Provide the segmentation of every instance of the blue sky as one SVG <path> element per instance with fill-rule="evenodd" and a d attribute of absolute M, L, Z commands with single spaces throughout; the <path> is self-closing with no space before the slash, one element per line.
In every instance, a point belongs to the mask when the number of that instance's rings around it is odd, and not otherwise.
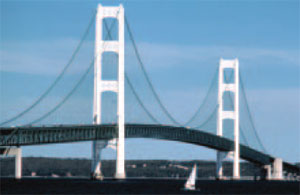
<path fill-rule="evenodd" d="M 1 0 L 1 38 L 0 43 L 1 99 L 1 122 L 19 112 L 34 101 L 51 83 L 69 59 L 99 2 L 105 5 L 118 5 L 120 2 L 124 4 L 126 14 L 129 21 L 149 75 L 162 100 L 177 119 L 183 121 L 191 116 L 204 96 L 220 58 L 239 58 L 241 71 L 253 116 L 258 132 L 269 153 L 292 162 L 300 161 L 300 123 L 299 80 L 300 72 L 299 1 L 295 0 L 235 1 L 114 1 L 35 1 Z M 214 151 L 202 147 L 170 142 L 138 139 L 127 141 L 127 158 L 208 159 L 215 159 Z M 43 104 L 50 105 L 58 101 L 73 85 L 82 71 L 87 67 L 93 53 L 94 29 L 92 29 L 79 57 L 65 79 Z M 90 157 L 90 143 L 81 143 L 32 147 L 24 147 L 24 156 Z M 93 119 L 90 115 L 91 100 L 78 92 L 78 98 L 73 101 L 86 111 L 85 120 Z M 39 112 L 45 111 L 47 107 L 41 107 L 19 123 L 35 118 Z M 114 158 L 114 151 L 107 149 L 104 153 L 104 158 Z M 85 82 L 84 87 L 92 90 L 92 83 Z M 64 109 L 71 110 L 72 103 Z M 131 68 L 128 64 L 127 68 L 130 74 Z M 130 48 L 127 52 L 130 57 Z"/>

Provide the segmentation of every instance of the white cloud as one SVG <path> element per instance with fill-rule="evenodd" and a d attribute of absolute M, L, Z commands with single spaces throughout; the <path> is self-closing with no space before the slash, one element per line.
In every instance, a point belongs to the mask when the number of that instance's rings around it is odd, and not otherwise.
<path fill-rule="evenodd" d="M 142 42 L 137 44 L 142 58 L 150 71 L 161 67 L 170 68 L 175 65 L 184 66 L 188 66 L 191 64 L 199 66 L 207 66 L 211 64 L 218 64 L 219 58 L 238 58 L 252 63 L 256 61 L 279 62 L 284 66 L 290 65 L 299 67 L 300 62 L 299 59 L 300 55 L 298 50 L 288 50 L 240 47 L 218 46 L 181 45 L 169 44 L 162 44 Z M 1 60 L 0 71 L 4 71 L 45 75 L 55 75 L 61 71 L 70 58 L 79 41 L 74 39 L 67 38 L 50 41 L 10 42 L 2 43 L 0 52 Z M 94 45 L 93 41 L 86 41 L 79 53 L 78 59 L 75 60 L 70 72 L 74 73 L 82 71 L 92 59 L 94 54 Z M 126 48 L 126 57 L 130 62 L 134 59 L 136 61 L 132 47 L 128 44 Z"/>
<path fill-rule="evenodd" d="M 288 50 L 272 49 L 239 47 L 221 46 L 209 46 L 187 45 L 158 44 L 155 43 L 141 43 L 137 46 L 140 48 L 142 56 L 149 62 L 154 62 L 156 63 L 151 63 L 151 67 L 157 65 L 162 66 L 171 66 L 175 64 L 182 63 L 185 65 L 189 65 L 182 62 L 189 61 L 200 62 L 205 62 L 212 59 L 217 63 L 221 57 L 226 58 L 240 58 L 246 60 L 256 60 L 264 58 L 265 61 L 281 60 L 290 64 L 300 64 L 300 58 L 299 50 Z"/>

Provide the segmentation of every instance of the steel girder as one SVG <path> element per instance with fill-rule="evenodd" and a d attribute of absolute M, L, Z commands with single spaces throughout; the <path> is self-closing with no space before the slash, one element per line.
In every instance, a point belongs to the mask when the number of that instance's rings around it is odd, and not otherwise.
<path fill-rule="evenodd" d="M 99 140 L 109 140 L 118 137 L 117 125 L 60 125 L 58 126 L 45 126 L 35 127 L 31 126 L 0 128 L 0 146 L 20 146 L 33 145 L 57 143 L 72 142 Z M 233 151 L 234 143 L 232 140 L 212 134 L 197 130 L 180 127 L 157 125 L 126 124 L 125 138 L 147 138 L 167 140 L 177 141 L 192 144 L 209 147 L 210 148 L 223 151 Z M 241 158 L 260 165 L 265 165 L 273 162 L 274 158 L 269 155 L 253 149 L 247 146 L 240 144 L 240 152 Z M 284 167 L 290 171 L 295 172 L 295 171 L 299 172 L 299 168 L 294 165 L 284 162 Z"/>

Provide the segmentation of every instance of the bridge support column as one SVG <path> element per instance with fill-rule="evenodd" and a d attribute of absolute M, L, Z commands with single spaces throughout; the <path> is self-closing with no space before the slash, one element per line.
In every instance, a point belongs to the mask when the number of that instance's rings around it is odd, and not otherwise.
<path fill-rule="evenodd" d="M 1 156 L 5 156 L 3 157 L 10 156 L 14 156 L 15 158 L 15 178 L 17 179 L 21 179 L 22 177 L 22 151 L 20 147 L 3 147 L 5 148 L 1 148 Z"/>
<path fill-rule="evenodd" d="M 91 173 L 91 177 L 94 179 L 98 179 L 102 180 L 103 179 L 103 175 L 101 169 L 101 164 L 102 166 L 101 159 L 101 154 L 102 150 L 106 147 L 107 143 L 107 141 L 93 141 L 92 148 L 92 161 L 91 168 L 92 166 Z"/>
<path fill-rule="evenodd" d="M 124 141 L 125 135 L 125 114 L 124 81 L 125 77 L 124 72 L 124 9 L 122 5 L 118 7 L 104 7 L 99 4 L 97 9 L 96 24 L 95 52 L 94 87 L 94 112 L 93 116 L 94 120 L 94 124 L 101 124 L 101 96 L 103 92 L 108 91 L 117 93 L 118 97 L 118 102 L 117 100 L 118 108 L 117 114 L 118 118 L 118 126 L 117 149 L 116 172 L 115 177 L 118 179 L 125 179 L 125 145 Z M 114 52 L 118 54 L 118 80 L 102 80 L 102 54 L 105 52 Z M 104 18 L 116 18 L 118 21 L 118 40 L 103 40 L 102 36 L 103 32 L 102 24 Z M 93 170 L 93 175 L 97 174 L 97 169 L 99 169 L 99 163 L 97 163 L 99 154 L 101 149 L 98 146 L 100 142 L 105 142 L 107 146 L 107 141 L 95 141 L 93 144 L 93 152 L 92 156 L 94 163 L 92 166 Z"/>
<path fill-rule="evenodd" d="M 218 97 L 218 106 L 217 129 L 217 136 L 223 136 L 223 119 L 229 119 L 234 120 L 234 149 L 233 178 L 236 179 L 240 179 L 240 159 L 239 136 L 239 64 L 238 59 L 232 60 L 227 60 L 221 59 L 219 68 Z M 234 93 L 233 110 L 224 110 L 224 100 L 223 96 L 225 91 L 229 91 Z M 234 83 L 224 82 L 224 69 L 233 69 L 234 73 Z M 217 151 L 217 160 L 216 166 L 217 173 L 216 177 L 220 179 L 223 175 L 222 171 L 222 158 L 220 158 L 220 151 Z"/>
<path fill-rule="evenodd" d="M 271 180 L 272 178 L 272 169 L 271 165 L 265 165 L 264 168 L 266 171 L 266 178 L 267 180 Z"/>
<path fill-rule="evenodd" d="M 284 179 L 283 172 L 283 162 L 281 158 L 275 158 L 275 159 L 272 164 L 268 165 L 265 165 L 264 167 L 267 171 L 267 179 L 270 180 L 282 180 Z"/>
<path fill-rule="evenodd" d="M 20 147 L 16 147 L 18 148 L 15 148 L 16 152 L 15 159 L 15 178 L 17 179 L 21 179 L 22 175 L 22 151 Z"/>
<path fill-rule="evenodd" d="M 273 163 L 273 172 L 272 179 L 277 180 L 282 180 L 283 178 L 283 166 L 282 159 L 278 158 L 275 158 L 274 162 Z"/>
<path fill-rule="evenodd" d="M 217 155 L 216 168 L 216 178 L 218 179 L 222 179 L 223 175 L 223 168 L 222 163 L 223 159 L 222 157 L 222 153 L 221 151 L 217 151 Z"/>

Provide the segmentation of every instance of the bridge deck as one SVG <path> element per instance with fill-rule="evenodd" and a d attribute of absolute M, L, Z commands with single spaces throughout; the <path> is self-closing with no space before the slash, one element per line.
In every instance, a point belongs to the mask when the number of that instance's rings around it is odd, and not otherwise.
<path fill-rule="evenodd" d="M 98 140 L 109 140 L 117 137 L 118 133 L 116 125 L 70 125 L 68 126 L 51 126 L 33 127 L 29 126 L 25 127 L 20 127 L 0 128 L 0 146 L 19 146 L 58 143 Z M 182 127 L 155 125 L 126 124 L 125 138 L 149 138 L 176 141 L 209 147 L 210 148 L 223 151 L 233 151 L 234 147 L 234 142 L 228 139 L 198 130 L 189 129 Z M 274 161 L 274 157 L 251 148 L 244 145 L 240 144 L 240 152 L 241 158 L 260 165 L 264 165 L 272 163 Z M 284 162 L 284 169 L 290 172 L 299 172 L 299 168 L 294 165 Z"/>

